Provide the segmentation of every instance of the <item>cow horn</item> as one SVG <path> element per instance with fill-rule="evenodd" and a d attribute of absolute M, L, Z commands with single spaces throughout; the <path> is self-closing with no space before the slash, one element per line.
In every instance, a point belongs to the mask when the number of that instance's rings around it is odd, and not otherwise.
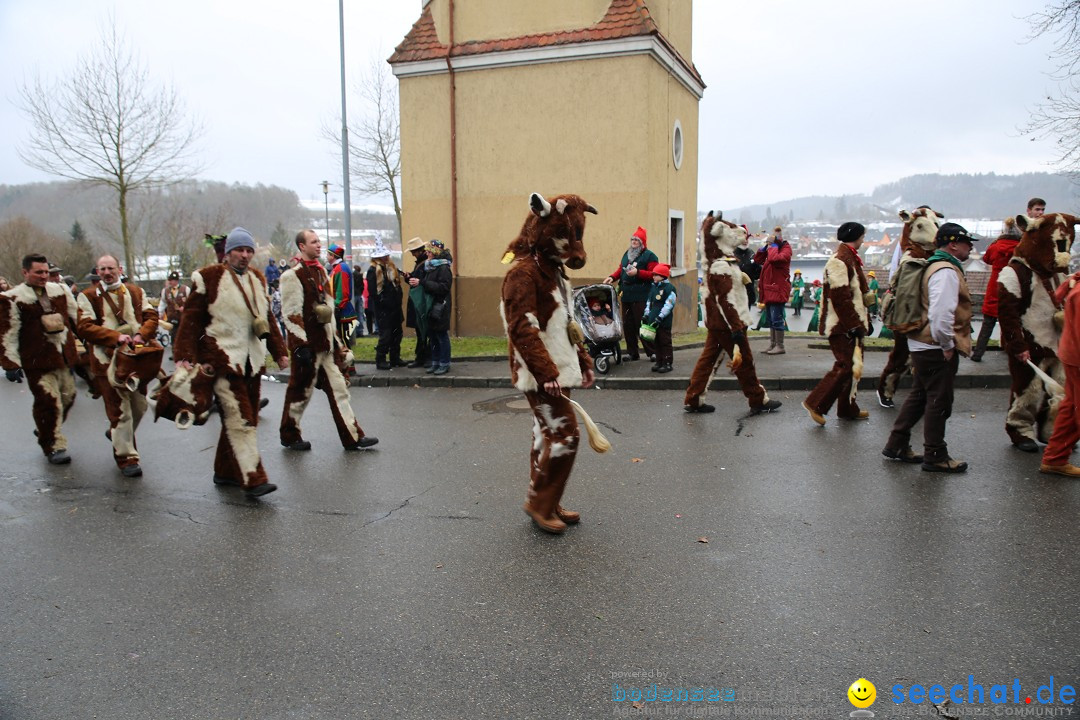
<path fill-rule="evenodd" d="M 592 213 L 590 214 L 598 215 L 598 212 L 596 208 L 590 204 L 586 204 L 585 212 Z"/>
<path fill-rule="evenodd" d="M 551 214 L 551 204 L 543 198 L 539 193 L 532 193 L 530 197 L 530 207 L 533 212 L 540 217 L 546 217 Z"/>

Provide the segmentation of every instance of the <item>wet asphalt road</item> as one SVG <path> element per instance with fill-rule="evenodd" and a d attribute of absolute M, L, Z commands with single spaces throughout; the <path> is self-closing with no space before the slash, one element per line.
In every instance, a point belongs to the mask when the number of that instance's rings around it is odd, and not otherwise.
<path fill-rule="evenodd" d="M 878 685 L 877 717 L 916 717 L 918 707 L 891 703 L 892 685 L 1019 682 L 1027 693 L 1054 676 L 1056 685 L 1080 685 L 1079 527 L 1080 483 L 1038 475 L 1038 458 L 1010 449 L 1002 427 L 1006 391 L 961 391 L 949 429 L 952 453 L 973 463 L 968 475 L 944 478 L 879 456 L 893 414 L 873 405 L 869 422 L 813 425 L 798 406 L 803 394 L 780 395 L 786 406 L 771 416 L 747 417 L 740 394 L 711 394 L 721 407 L 714 415 L 686 416 L 676 392 L 581 391 L 576 396 L 607 431 L 615 449 L 599 456 L 583 445 L 565 500 L 584 520 L 561 537 L 543 535 L 522 514 L 531 419 L 506 391 L 390 388 L 352 390 L 362 426 L 382 439 L 375 452 L 342 453 L 322 397 L 315 398 L 303 423 L 311 453 L 289 453 L 275 442 L 284 386 L 265 384 L 270 403 L 259 432 L 266 467 L 281 490 L 256 503 L 210 484 L 218 421 L 184 432 L 148 421 L 138 433 L 146 477 L 125 481 L 112 465 L 102 408 L 82 393 L 67 427 L 74 464 L 49 467 L 32 441 L 26 386 L 1 385 L 4 425 L 0 446 L 0 718 L 600 718 L 631 710 L 612 693 L 648 683 L 733 690 L 735 702 L 666 704 L 685 716 L 702 707 L 773 710 L 778 717 L 846 717 L 848 684 L 862 676 Z"/>

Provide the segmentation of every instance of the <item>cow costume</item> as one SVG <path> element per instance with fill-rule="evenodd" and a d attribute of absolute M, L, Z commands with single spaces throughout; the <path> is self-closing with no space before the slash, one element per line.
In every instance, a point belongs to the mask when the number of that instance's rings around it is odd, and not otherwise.
<path fill-rule="evenodd" d="M 311 446 L 301 435 L 300 421 L 316 386 L 326 393 L 340 440 L 346 450 L 356 450 L 376 444 L 378 439 L 365 436 L 356 419 L 350 404 L 349 384 L 340 368 L 351 360 L 351 354 L 342 344 L 335 333 L 334 298 L 329 277 L 318 259 L 318 239 L 311 230 L 300 233 L 296 242 L 314 243 L 300 248 L 302 254 L 307 247 L 314 247 L 313 260 L 302 255 L 299 262 L 280 276 L 282 316 L 287 332 L 287 342 L 292 358 L 292 365 L 279 432 L 281 445 L 296 450 L 308 450 Z"/>
<path fill-rule="evenodd" d="M 746 332 L 751 321 L 744 284 L 745 278 L 734 250 L 746 240 L 746 229 L 726 221 L 710 212 L 703 221 L 701 233 L 708 270 L 703 292 L 707 333 L 704 348 L 692 372 L 689 385 L 684 398 L 684 410 L 693 413 L 709 413 L 715 410 L 714 406 L 702 402 L 710 382 L 724 353 L 732 358 L 731 367 L 748 402 L 752 413 L 769 412 L 782 406 L 779 401 L 770 399 L 757 377 L 753 358 Z"/>
<path fill-rule="evenodd" d="M 1012 443 L 1019 449 L 1029 452 L 1038 451 L 1037 441 L 1048 441 L 1061 397 L 1054 397 L 1027 363 L 1028 358 L 1060 384 L 1065 385 L 1064 369 L 1057 357 L 1057 350 L 1062 331 L 1063 313 L 1054 295 L 1068 268 L 1069 254 L 1074 238 L 1074 227 L 1080 220 L 1074 215 L 1053 213 L 1035 219 L 1020 214 L 1015 220 L 1023 234 L 1011 260 L 998 276 L 998 315 L 1002 333 L 1002 344 L 1007 354 L 1011 378 L 1010 405 L 1006 419 L 1006 431 Z"/>
<path fill-rule="evenodd" d="M 215 484 L 241 486 L 252 496 L 259 496 L 277 488 L 268 482 L 259 454 L 256 439 L 262 375 L 268 350 L 283 368 L 288 366 L 287 352 L 277 324 L 272 316 L 266 282 L 259 270 L 245 267 L 241 273 L 230 264 L 231 252 L 247 249 L 254 250 L 254 241 L 246 230 L 238 228 L 230 232 L 224 248 L 225 263 L 205 267 L 192 273 L 192 293 L 186 302 L 175 349 L 177 364 L 202 364 L 214 374 L 213 392 L 218 401 L 222 424 L 214 465 Z"/>
<path fill-rule="evenodd" d="M 120 282 L 118 278 L 113 288 L 100 281 L 96 282 L 80 295 L 78 301 L 79 313 L 78 334 L 90 348 L 90 368 L 97 388 L 103 399 L 109 425 L 114 459 L 123 474 L 128 477 L 141 476 L 135 433 L 147 408 L 146 382 L 139 383 L 135 389 L 123 386 L 110 375 L 111 362 L 123 336 L 152 340 L 156 335 L 159 317 L 141 288 L 133 284 Z"/>
<path fill-rule="evenodd" d="M 816 424 L 825 425 L 825 417 L 834 403 L 837 403 L 837 417 L 858 420 L 868 418 L 868 412 L 860 409 L 856 401 L 857 385 L 856 371 L 862 360 L 863 339 L 870 331 L 870 322 L 867 307 L 872 296 L 858 252 L 865 235 L 865 227 L 856 222 L 845 222 L 837 230 L 838 248 L 825 265 L 819 333 L 827 336 L 835 359 L 832 369 L 813 389 L 802 404 Z"/>
<path fill-rule="evenodd" d="M 70 328 L 77 320 L 76 303 L 68 287 L 62 283 L 44 282 L 40 288 L 24 282 L 0 294 L 0 364 L 8 372 L 22 369 L 33 397 L 32 416 L 35 424 L 38 443 L 51 464 L 65 464 L 71 461 L 61 426 L 73 404 L 76 393 L 72 376 L 68 368 L 75 358 L 74 340 Z M 40 263 L 35 262 L 30 271 L 39 265 L 43 273 L 47 267 L 43 258 Z"/>
<path fill-rule="evenodd" d="M 560 501 L 575 460 L 580 435 L 578 424 L 568 398 L 568 388 L 591 386 L 593 379 L 592 360 L 583 347 L 581 331 L 571 316 L 570 287 L 564 266 L 579 270 L 587 260 L 582 240 L 586 214 L 598 211 L 577 195 L 563 195 L 547 200 L 535 193 L 530 196 L 530 212 L 516 240 L 511 243 L 503 261 L 512 263 L 503 281 L 500 310 L 507 335 L 512 382 L 525 395 L 534 415 L 533 436 L 530 458 L 530 485 L 524 509 L 542 530 L 552 533 L 563 533 L 567 523 L 578 523 L 580 514 L 562 508 Z"/>
<path fill-rule="evenodd" d="M 899 212 L 899 217 L 903 220 L 904 224 L 899 244 L 902 254 L 900 264 L 909 259 L 926 259 L 936 251 L 935 239 L 940 220 L 945 216 L 927 206 L 921 206 L 912 212 L 904 210 Z M 894 332 L 894 342 L 878 382 L 877 395 L 879 403 L 882 407 L 891 408 L 895 407 L 894 396 L 901 378 L 909 369 L 909 361 L 910 355 L 904 334 Z"/>

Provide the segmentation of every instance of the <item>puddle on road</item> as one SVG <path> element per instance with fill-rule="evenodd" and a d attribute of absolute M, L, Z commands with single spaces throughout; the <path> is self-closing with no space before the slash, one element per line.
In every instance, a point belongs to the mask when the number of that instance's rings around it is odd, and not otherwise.
<path fill-rule="evenodd" d="M 520 394 L 513 394 L 475 403 L 471 406 L 474 411 L 488 413 L 532 413 L 527 400 Z"/>

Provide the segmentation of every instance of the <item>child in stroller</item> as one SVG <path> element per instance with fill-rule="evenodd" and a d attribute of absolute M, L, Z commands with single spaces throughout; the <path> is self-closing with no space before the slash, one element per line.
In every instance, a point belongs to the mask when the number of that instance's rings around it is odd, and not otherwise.
<path fill-rule="evenodd" d="M 623 336 L 623 331 L 618 299 L 613 286 L 604 284 L 598 284 L 574 288 L 574 296 L 575 313 L 582 327 L 587 348 L 594 361 L 594 366 L 598 373 L 607 375 L 612 364 L 619 364 L 621 360 L 620 342 Z"/>

